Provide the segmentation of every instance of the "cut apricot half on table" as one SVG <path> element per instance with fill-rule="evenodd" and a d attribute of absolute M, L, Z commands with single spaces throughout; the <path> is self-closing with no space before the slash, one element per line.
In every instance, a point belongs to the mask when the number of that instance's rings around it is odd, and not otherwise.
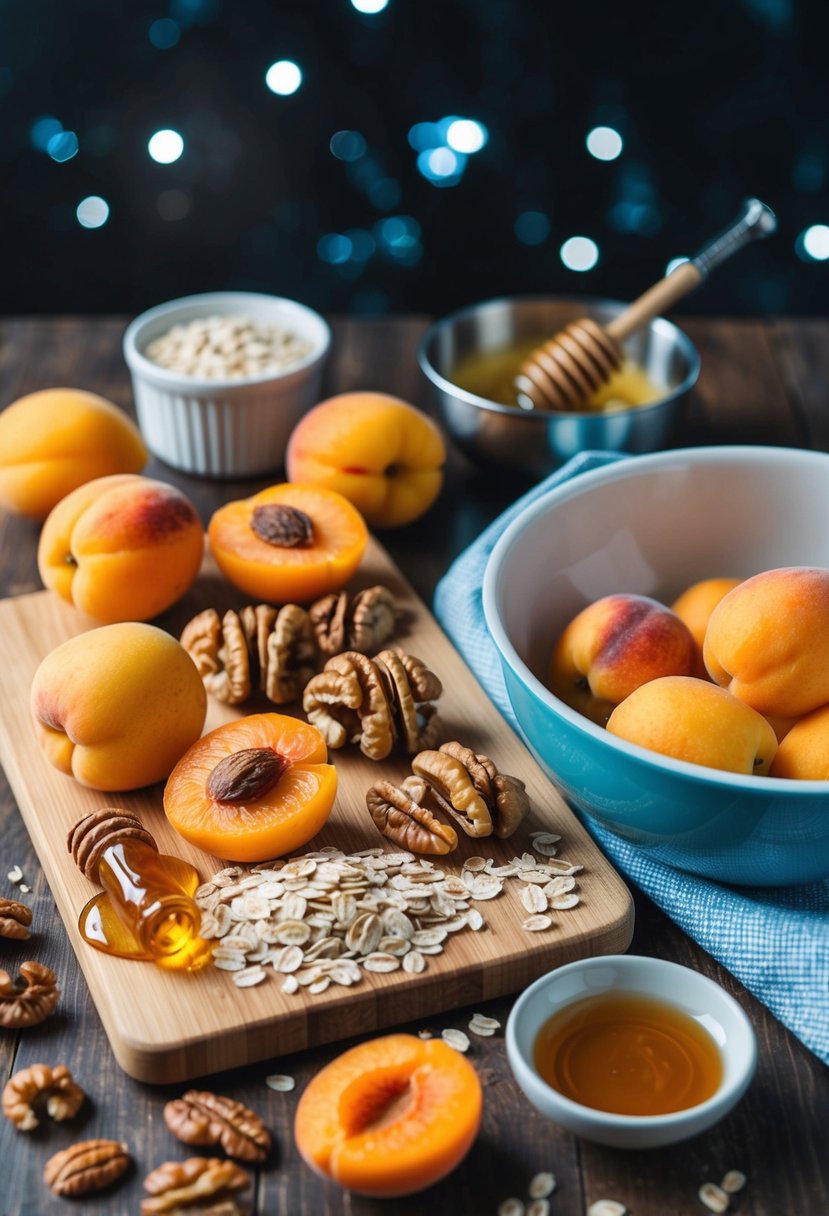
<path fill-rule="evenodd" d="M 254 598 L 275 603 L 306 602 L 341 589 L 359 567 L 368 539 L 367 527 L 360 513 L 340 493 L 326 488 L 298 483 L 284 483 L 270 487 L 247 499 L 229 502 L 213 514 L 208 531 L 209 545 L 219 569 L 230 582 Z"/>
<path fill-rule="evenodd" d="M 222 725 L 198 740 L 176 764 L 164 789 L 164 809 L 170 823 L 182 837 L 210 854 L 233 861 L 256 862 L 281 856 L 305 844 L 324 826 L 333 805 L 337 786 L 336 768 L 327 762 L 327 748 L 321 733 L 312 725 L 290 716 L 264 713 L 245 717 Z"/>
<path fill-rule="evenodd" d="M 300 1154 L 312 1168 L 351 1191 L 380 1198 L 408 1195 L 432 1185 L 456 1167 L 470 1149 L 480 1128 L 483 1095 L 476 1071 L 465 1058 L 441 1039 L 423 1040 L 408 1034 L 392 1034 L 362 1043 L 339 1056 L 315 1076 L 302 1094 L 295 1117 L 294 1136 Z"/>

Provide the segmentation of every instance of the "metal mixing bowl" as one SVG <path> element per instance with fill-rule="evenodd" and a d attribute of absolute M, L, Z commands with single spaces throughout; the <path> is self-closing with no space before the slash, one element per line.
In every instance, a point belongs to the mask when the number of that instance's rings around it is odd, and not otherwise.
<path fill-rule="evenodd" d="M 579 316 L 589 316 L 605 325 L 626 307 L 622 302 L 594 299 L 567 300 L 543 297 L 514 297 L 488 301 L 458 311 L 432 325 L 417 351 L 420 367 L 434 389 L 442 423 L 454 443 L 477 464 L 517 470 L 541 478 L 581 450 L 598 449 L 632 453 L 654 452 L 667 446 L 699 373 L 699 354 L 691 341 L 676 325 L 659 317 L 623 345 L 626 353 L 656 384 L 666 386 L 664 395 L 651 404 L 606 413 L 585 412 L 529 411 L 493 402 L 454 385 L 452 375 L 460 360 L 474 351 L 503 349 L 526 338 L 537 337 L 540 343 Z"/>

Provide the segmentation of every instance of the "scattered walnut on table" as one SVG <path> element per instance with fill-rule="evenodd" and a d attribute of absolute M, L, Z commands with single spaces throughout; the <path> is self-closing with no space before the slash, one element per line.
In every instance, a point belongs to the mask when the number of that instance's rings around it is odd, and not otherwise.
<path fill-rule="evenodd" d="M 166 1103 L 163 1113 L 165 1124 L 174 1135 L 185 1144 L 204 1146 L 219 1145 L 231 1157 L 248 1161 L 264 1161 L 271 1149 L 271 1137 L 260 1116 L 236 1100 L 209 1092 L 189 1090 L 178 1099 Z"/>
<path fill-rule="evenodd" d="M 19 1131 L 31 1131 L 39 1125 L 36 1107 L 45 1103 L 48 1115 L 53 1119 L 60 1122 L 74 1117 L 83 1105 L 85 1094 L 82 1088 L 74 1081 L 68 1068 L 62 1064 L 53 1068 L 44 1064 L 34 1064 L 13 1074 L 5 1086 L 2 1096 L 2 1113 Z"/>
<path fill-rule="evenodd" d="M 80 1195 L 103 1189 L 117 1180 L 124 1174 L 132 1161 L 126 1143 L 103 1139 L 92 1139 L 78 1142 L 55 1154 L 47 1161 L 43 1174 L 44 1182 L 58 1196 L 67 1197 Z"/>
<path fill-rule="evenodd" d="M 19 970 L 23 983 L 15 983 L 7 972 L 0 969 L 0 1026 L 11 1030 L 35 1025 L 42 1021 L 54 1010 L 60 995 L 55 974 L 50 968 L 30 960 L 21 964 Z"/>
<path fill-rule="evenodd" d="M 4 898 L 0 898 L 0 937 L 9 939 L 24 940 L 30 937 L 29 927 L 32 921 L 32 912 L 27 906 L 17 901 Z"/>
<path fill-rule="evenodd" d="M 169 1161 L 154 1169 L 145 1179 L 143 1185 L 150 1197 L 141 1201 L 141 1216 L 153 1216 L 160 1213 L 172 1213 L 189 1210 L 203 1212 L 226 1211 L 234 1216 L 242 1211 L 233 1200 L 233 1195 L 249 1187 L 251 1179 L 247 1171 L 230 1161 L 217 1158 L 192 1157 L 182 1161 Z"/>

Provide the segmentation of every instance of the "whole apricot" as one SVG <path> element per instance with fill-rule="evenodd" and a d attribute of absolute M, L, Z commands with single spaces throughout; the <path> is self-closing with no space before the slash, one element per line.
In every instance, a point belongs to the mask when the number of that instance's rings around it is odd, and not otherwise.
<path fill-rule="evenodd" d="M 745 774 L 766 775 L 777 748 L 777 740 L 771 725 L 759 714 L 720 687 L 694 677 L 668 676 L 653 680 L 639 687 L 614 709 L 607 723 L 608 732 L 627 741 L 671 757 L 707 767 Z"/>
<path fill-rule="evenodd" d="M 286 468 L 289 480 L 322 485 L 339 492 L 355 505 L 370 526 L 380 528 L 401 526 L 418 518 L 432 505 L 441 490 L 446 453 L 444 440 L 436 424 L 426 414 L 401 399 L 377 392 L 352 392 L 336 396 L 317 405 L 300 419 L 290 437 L 286 452 Z"/>
<path fill-rule="evenodd" d="M 162 482 L 127 474 L 96 479 L 77 488 L 58 503 L 44 522 L 38 548 L 38 566 L 44 585 L 97 620 L 108 622 L 151 619 L 168 608 L 188 590 L 197 577 L 204 554 L 204 531 L 198 514 L 186 495 L 174 487 Z"/>
<path fill-rule="evenodd" d="M 208 541 L 217 565 L 228 580 L 251 597 L 273 603 L 306 602 L 341 589 L 358 568 L 368 541 L 367 527 L 358 510 L 337 491 L 318 485 L 284 483 L 267 488 L 250 498 L 227 503 L 213 514 L 208 527 Z"/>
<path fill-rule="evenodd" d="M 17 513 L 43 520 L 59 501 L 78 486 L 96 478 L 115 473 L 138 473 L 146 463 L 148 454 L 138 429 L 126 414 L 104 398 L 90 392 L 67 388 L 56 388 L 35 392 L 17 400 L 0 413 L 0 504 Z"/>
<path fill-rule="evenodd" d="M 728 689 L 737 698 L 763 714 L 776 717 L 799 717 L 829 702 L 829 569 L 816 567 L 785 567 L 762 572 L 740 583 L 723 598 L 712 613 L 705 636 L 703 655 L 707 670 L 716 683 Z"/>
<path fill-rule="evenodd" d="M 695 656 L 693 639 L 686 625 L 669 608 L 650 597 L 630 594 L 618 594 L 604 597 L 587 606 L 566 627 L 555 646 L 550 663 L 548 685 L 553 693 L 579 712 L 603 725 L 614 707 L 641 685 L 660 676 L 693 674 Z"/>
<path fill-rule="evenodd" d="M 829 705 L 824 705 L 805 715 L 792 725 L 780 741 L 770 772 L 770 776 L 806 780 L 829 781 Z"/>
<path fill-rule="evenodd" d="M 208 700 L 200 674 L 189 655 L 172 636 L 154 626 L 134 621 L 105 625 L 78 635 L 58 646 L 38 666 L 31 689 L 31 703 L 38 739 L 49 761 L 62 772 L 72 776 L 83 785 L 106 791 L 132 790 L 165 779 L 181 756 L 202 733 Z"/>
<path fill-rule="evenodd" d="M 671 608 L 688 627 L 694 640 L 696 660 L 694 674 L 700 678 L 709 678 L 702 656 L 704 637 L 711 614 L 721 599 L 741 581 L 737 578 L 723 577 L 713 577 L 698 582 L 689 587 L 671 604 Z"/>
<path fill-rule="evenodd" d="M 351 1191 L 377 1197 L 396 1197 L 415 1193 L 433 1184 L 456 1167 L 470 1149 L 479 1130 L 482 1108 L 482 1090 L 476 1071 L 462 1055 L 440 1039 L 422 1040 L 409 1034 L 393 1034 L 364 1042 L 340 1055 L 314 1077 L 303 1092 L 296 1111 L 294 1133 L 299 1153 L 313 1169 Z"/>

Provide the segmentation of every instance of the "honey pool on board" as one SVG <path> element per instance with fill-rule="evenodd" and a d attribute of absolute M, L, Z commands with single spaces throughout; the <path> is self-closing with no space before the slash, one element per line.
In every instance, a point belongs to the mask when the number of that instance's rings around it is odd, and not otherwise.
<path fill-rule="evenodd" d="M 713 1096 L 722 1080 L 723 1064 L 719 1049 L 711 1034 L 693 1018 L 676 1006 L 634 993 L 613 993 L 589 997 L 574 1003 L 549 1018 L 536 1037 L 533 1053 L 535 1068 L 544 1081 L 566 1097 L 590 1108 L 626 1115 L 643 1116 L 665 1114 L 689 1108 Z"/>
<path fill-rule="evenodd" d="M 521 364 L 549 335 L 526 339 L 510 347 L 472 352 L 463 357 L 453 368 L 449 378 L 458 387 L 488 400 L 511 406 L 517 406 L 514 380 Z M 608 412 L 645 405 L 662 397 L 666 389 L 650 379 L 642 367 L 630 360 L 625 360 L 622 366 L 585 406 L 585 411 Z"/>

